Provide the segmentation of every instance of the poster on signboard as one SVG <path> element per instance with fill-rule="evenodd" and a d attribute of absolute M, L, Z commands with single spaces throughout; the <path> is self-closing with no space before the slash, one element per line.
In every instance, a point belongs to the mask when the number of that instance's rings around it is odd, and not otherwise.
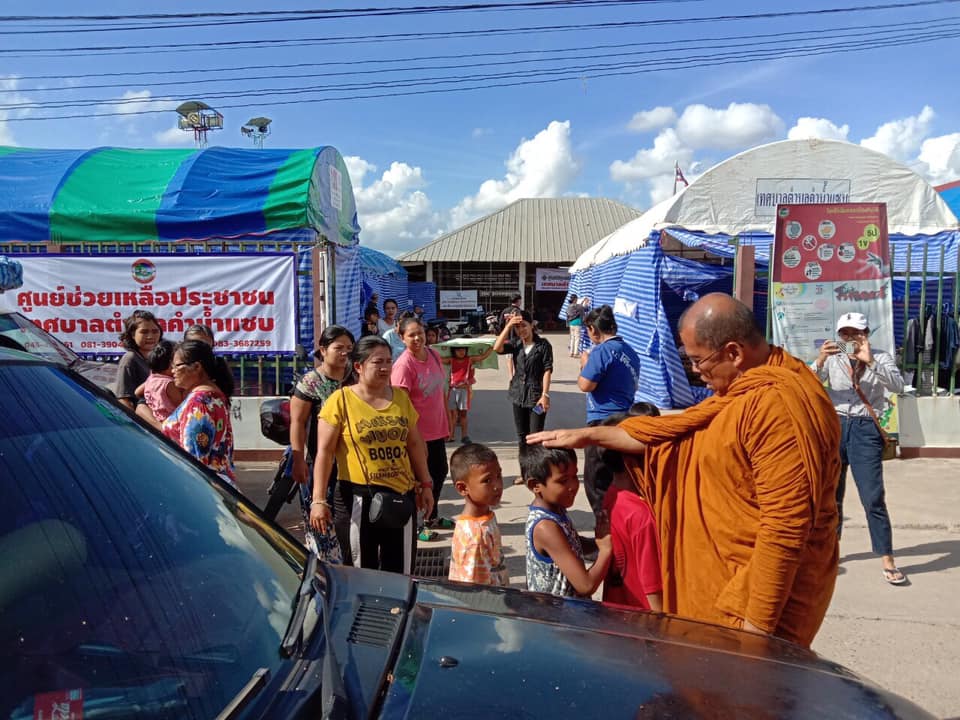
<path fill-rule="evenodd" d="M 778 205 L 774 243 L 770 261 L 773 342 L 808 363 L 816 359 L 823 341 L 836 339 L 836 320 L 842 313 L 859 312 L 866 316 L 870 329 L 870 343 L 873 348 L 895 354 L 893 319 L 892 281 L 887 226 L 886 205 L 882 203 L 836 203 Z M 896 432 L 896 412 L 889 412 L 884 420 L 887 431 Z"/>
<path fill-rule="evenodd" d="M 477 294 L 477 290 L 439 290 L 440 308 L 443 310 L 476 310 L 478 305 Z"/>
<path fill-rule="evenodd" d="M 137 310 L 153 312 L 166 336 L 178 341 L 185 329 L 193 324 L 207 324 L 215 331 L 217 350 L 250 353 L 288 353 L 296 350 L 296 308 L 294 255 L 277 254 L 193 256 L 177 255 L 99 255 L 95 256 L 27 255 L 19 257 L 23 267 L 23 285 L 13 294 L 20 312 L 80 354 L 121 355 L 126 351 L 118 342 L 124 319 Z"/>
<path fill-rule="evenodd" d="M 565 292 L 569 289 L 570 274 L 566 268 L 536 268 L 535 283 L 535 291 L 548 291 Z"/>

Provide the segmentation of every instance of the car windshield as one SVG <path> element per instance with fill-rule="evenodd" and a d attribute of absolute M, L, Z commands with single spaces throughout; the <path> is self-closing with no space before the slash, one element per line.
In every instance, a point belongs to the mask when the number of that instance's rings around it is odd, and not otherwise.
<path fill-rule="evenodd" d="M 40 363 L 0 363 L 0 470 L 4 491 L 4 510 L 0 515 L 0 718 L 10 718 L 73 717 L 209 718 L 216 716 L 260 667 L 271 670 L 271 683 L 281 682 L 286 671 L 278 650 L 299 581 L 301 551 L 178 452 L 129 419 L 124 412 L 59 369 Z"/>
<path fill-rule="evenodd" d="M 16 312 L 8 313 L 0 312 L 0 335 L 14 341 L 26 351 L 44 358 L 49 361 L 70 365 L 78 359 L 78 355 L 55 337 L 37 327 L 33 322 Z"/>

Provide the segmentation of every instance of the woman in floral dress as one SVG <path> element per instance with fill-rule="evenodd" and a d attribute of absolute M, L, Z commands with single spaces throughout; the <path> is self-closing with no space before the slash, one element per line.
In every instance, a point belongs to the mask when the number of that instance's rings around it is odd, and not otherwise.
<path fill-rule="evenodd" d="M 174 384 L 187 393 L 184 400 L 170 415 L 162 426 L 163 433 L 200 461 L 234 485 L 236 480 L 233 458 L 234 444 L 229 409 L 230 399 L 220 387 L 232 387 L 224 373 L 229 372 L 223 364 L 217 362 L 211 347 L 204 342 L 192 340 L 181 343 L 175 352 L 172 365 Z"/>

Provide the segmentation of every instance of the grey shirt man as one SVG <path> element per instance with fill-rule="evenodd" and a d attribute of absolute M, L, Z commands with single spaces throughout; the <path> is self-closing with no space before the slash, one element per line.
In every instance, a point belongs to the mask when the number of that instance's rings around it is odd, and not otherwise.
<path fill-rule="evenodd" d="M 862 363 L 850 359 L 848 355 L 840 353 L 826 357 L 821 369 L 814 362 L 810 367 L 821 379 L 827 381 L 826 390 L 835 408 L 840 416 L 856 417 L 870 417 L 870 413 L 854 388 L 852 375 Z M 904 388 L 904 382 L 894 359 L 888 352 L 872 349 L 873 360 L 871 364 L 864 367 L 859 383 L 861 391 L 878 414 L 882 412 L 886 405 L 884 391 L 892 393 L 901 393 Z"/>

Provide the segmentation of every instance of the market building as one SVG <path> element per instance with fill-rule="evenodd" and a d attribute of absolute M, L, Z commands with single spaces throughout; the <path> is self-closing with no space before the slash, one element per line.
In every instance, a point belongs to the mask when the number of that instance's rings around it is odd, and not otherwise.
<path fill-rule="evenodd" d="M 640 216 L 640 211 L 616 201 L 604 198 L 537 198 L 517 200 L 504 208 L 439 237 L 433 242 L 396 258 L 408 271 L 410 281 L 434 282 L 437 288 L 439 313 L 448 318 L 461 317 L 481 305 L 486 311 L 500 310 L 508 304 L 512 294 L 520 292 L 524 307 L 531 310 L 544 329 L 549 329 L 559 322 L 557 316 L 565 297 L 569 280 L 568 267 L 589 247 L 626 223 Z"/>

